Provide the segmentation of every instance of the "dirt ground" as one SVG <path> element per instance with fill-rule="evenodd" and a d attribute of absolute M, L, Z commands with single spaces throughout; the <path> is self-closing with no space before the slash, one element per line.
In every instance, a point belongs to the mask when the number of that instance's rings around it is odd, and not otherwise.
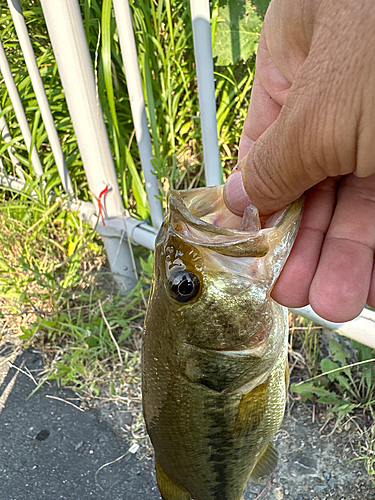
<path fill-rule="evenodd" d="M 33 396 L 29 397 L 42 366 L 42 357 L 37 351 L 19 352 L 11 357 L 14 346 L 9 340 L 0 347 L 0 367 L 7 367 L 0 378 L 0 486 L 2 500 L 78 500 L 99 499 L 122 500 L 161 500 L 156 484 L 149 444 L 140 427 L 140 402 L 136 400 L 132 409 L 119 400 L 96 400 L 93 406 L 70 390 L 58 387 L 54 382 L 44 384 Z M 244 500 L 375 500 L 375 488 L 366 471 L 362 460 L 354 461 L 359 450 L 355 422 L 350 422 L 333 430 L 335 424 L 330 422 L 322 429 L 322 418 L 318 409 L 290 399 L 283 425 L 274 439 L 281 458 L 278 467 L 268 485 L 248 484 L 244 493 Z M 139 447 L 131 446 L 135 441 Z"/>
<path fill-rule="evenodd" d="M 318 416 L 313 423 L 313 407 L 301 402 L 290 400 L 282 426 L 275 437 L 275 443 L 280 457 L 277 469 L 267 485 L 259 485 L 253 482 L 249 482 L 244 493 L 244 500 L 375 500 L 375 484 L 371 481 L 362 461 L 353 459 L 357 458 L 358 441 L 355 424 L 349 422 L 343 427 L 338 425 L 333 433 L 335 425 L 333 421 L 322 430 L 324 424 L 317 422 Z M 124 425 L 124 417 L 117 409 L 114 403 L 107 402 L 96 405 L 103 419 L 110 424 L 114 431 L 121 434 L 125 440 L 127 433 L 123 433 Z M 149 456 L 146 451 L 141 448 L 138 453 L 145 451 L 146 457 L 142 460 L 148 460 Z M 155 496 L 159 500 L 161 496 Z"/>

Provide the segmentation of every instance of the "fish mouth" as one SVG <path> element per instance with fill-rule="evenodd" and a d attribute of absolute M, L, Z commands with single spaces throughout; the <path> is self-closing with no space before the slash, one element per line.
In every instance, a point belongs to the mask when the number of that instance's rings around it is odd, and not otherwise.
<path fill-rule="evenodd" d="M 244 217 L 239 217 L 231 213 L 225 205 L 223 195 L 223 185 L 218 186 L 177 191 L 170 191 L 169 196 L 170 215 L 169 220 L 170 227 L 175 234 L 191 244 L 209 249 L 223 255 L 234 257 L 264 257 L 272 247 L 278 243 L 285 232 L 289 230 L 294 225 L 299 223 L 303 200 L 299 199 L 285 209 L 274 214 L 266 220 L 261 221 L 257 209 L 251 205 L 245 210 Z"/>

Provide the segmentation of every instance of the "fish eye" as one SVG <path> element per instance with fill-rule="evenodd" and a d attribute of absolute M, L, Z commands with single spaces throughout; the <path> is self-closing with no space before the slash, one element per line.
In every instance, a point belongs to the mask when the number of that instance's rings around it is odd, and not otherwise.
<path fill-rule="evenodd" d="M 172 298 L 180 302 L 187 302 L 196 296 L 200 288 L 200 283 L 198 277 L 194 273 L 187 271 L 177 271 L 171 274 L 169 278 L 169 292 Z"/>

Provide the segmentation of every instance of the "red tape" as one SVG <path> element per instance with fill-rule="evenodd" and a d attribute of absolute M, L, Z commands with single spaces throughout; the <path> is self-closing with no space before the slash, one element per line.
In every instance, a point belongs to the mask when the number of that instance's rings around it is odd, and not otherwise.
<path fill-rule="evenodd" d="M 109 186 L 107 185 L 100 193 L 98 197 L 98 204 L 99 214 L 102 220 L 103 227 L 104 225 L 105 227 L 105 223 L 103 211 L 103 204 L 102 200 L 103 196 L 105 196 L 109 190 Z"/>

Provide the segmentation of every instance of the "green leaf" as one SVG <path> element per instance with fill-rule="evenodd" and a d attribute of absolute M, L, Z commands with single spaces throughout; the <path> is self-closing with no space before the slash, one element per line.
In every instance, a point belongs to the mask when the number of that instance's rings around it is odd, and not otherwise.
<path fill-rule="evenodd" d="M 124 330 L 118 340 L 118 343 L 120 343 L 128 338 L 128 337 L 131 333 L 131 328 L 129 327 Z"/>
<path fill-rule="evenodd" d="M 328 392 L 330 393 L 320 396 L 317 400 L 317 402 L 327 404 L 334 405 L 338 405 L 342 403 L 342 398 L 335 394 L 336 393 Z"/>
<path fill-rule="evenodd" d="M 357 404 L 349 403 L 345 403 L 347 402 L 344 403 L 339 405 L 334 408 L 333 407 L 333 411 L 337 411 L 342 416 L 344 416 L 351 412 L 356 408 L 359 406 Z"/>
<path fill-rule="evenodd" d="M 343 347 L 337 340 L 333 339 L 329 341 L 329 348 L 333 356 L 334 360 L 339 362 L 343 366 L 347 364 L 347 361 L 348 355 Z"/>
<path fill-rule="evenodd" d="M 179 131 L 181 135 L 185 135 L 192 127 L 193 123 L 192 121 L 187 121 L 180 127 Z"/>
<path fill-rule="evenodd" d="M 339 384 L 341 388 L 343 388 L 348 391 L 352 392 L 352 389 L 348 380 L 346 376 L 342 374 L 346 369 L 344 369 L 331 373 L 327 373 L 333 370 L 337 370 L 341 366 L 326 358 L 321 361 L 321 368 L 323 373 L 325 373 L 332 382 L 336 380 Z M 350 374 L 350 370 L 348 369 Z"/>
<path fill-rule="evenodd" d="M 325 358 L 321 360 L 321 367 L 322 373 L 326 374 L 328 377 L 330 381 L 334 381 L 336 378 L 336 374 L 340 372 L 328 373 L 329 372 L 333 371 L 331 370 L 336 370 L 341 367 L 338 364 L 327 358 Z"/>
<path fill-rule="evenodd" d="M 133 192 L 134 197 L 136 201 L 137 207 L 137 214 L 143 219 L 147 219 L 150 215 L 147 197 L 145 187 L 137 170 L 132 157 L 126 145 L 125 147 L 125 154 L 128 168 L 131 175 L 131 184 Z"/>
<path fill-rule="evenodd" d="M 365 361 L 374 358 L 374 349 L 370 347 L 364 345 L 358 342 L 354 341 L 353 343 L 353 347 L 357 349 L 358 349 L 358 360 L 361 361 Z"/>
<path fill-rule="evenodd" d="M 254 5 L 258 14 L 261 19 L 263 20 L 269 5 L 270 1 L 271 0 L 251 0 L 252 5 Z"/>
<path fill-rule="evenodd" d="M 111 32 L 111 22 L 112 0 L 104 0 L 102 10 L 102 54 L 104 74 L 105 83 L 110 111 L 114 126 L 117 136 L 120 136 L 115 105 L 115 101 L 113 84 L 112 73 L 111 48 L 111 43 L 114 35 Z"/>
<path fill-rule="evenodd" d="M 92 335 L 88 337 L 85 338 L 86 342 L 89 347 L 94 347 L 98 346 L 99 342 L 97 337 L 96 335 Z"/>
<path fill-rule="evenodd" d="M 140 260 L 141 267 L 143 271 L 146 275 L 151 276 L 153 271 L 154 258 L 152 253 L 150 253 L 147 259 L 147 261 L 145 260 L 141 257 Z"/>
<path fill-rule="evenodd" d="M 322 386 L 316 386 L 313 381 L 304 383 L 300 384 L 295 383 L 291 384 L 291 389 L 292 391 L 301 395 L 303 401 L 308 400 L 306 399 L 311 399 L 313 395 L 320 397 L 330 398 L 333 394 Z"/>
<path fill-rule="evenodd" d="M 217 58 L 217 64 L 223 66 L 227 66 L 235 63 L 241 60 L 246 61 L 255 53 L 257 49 L 262 22 L 258 16 L 253 6 L 244 0 L 227 0 L 226 4 L 218 8 L 217 26 L 213 51 L 213 56 Z"/>

